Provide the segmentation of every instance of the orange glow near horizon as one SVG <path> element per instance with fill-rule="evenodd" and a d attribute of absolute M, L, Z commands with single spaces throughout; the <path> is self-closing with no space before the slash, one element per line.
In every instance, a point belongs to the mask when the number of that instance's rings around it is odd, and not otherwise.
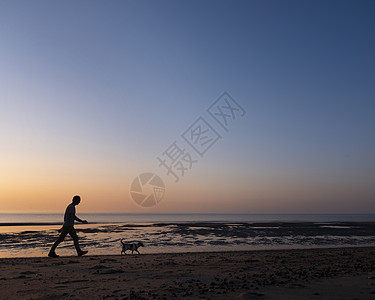
<path fill-rule="evenodd" d="M 316 180 L 306 181 L 306 176 L 303 180 L 290 179 L 264 178 L 248 177 L 248 182 L 244 180 L 229 180 L 219 176 L 204 180 L 199 177 L 190 177 L 177 184 L 165 179 L 166 192 L 163 200 L 156 206 L 152 208 L 143 208 L 134 203 L 130 196 L 129 189 L 134 176 L 130 173 L 124 174 L 115 173 L 111 177 L 109 170 L 101 169 L 96 172 L 86 172 L 71 174 L 67 172 L 57 171 L 45 169 L 41 172 L 28 166 L 29 171 L 25 173 L 9 174 L 1 173 L 1 183 L 0 188 L 2 208 L 0 212 L 62 212 L 75 194 L 79 194 L 83 199 L 77 211 L 94 213 L 107 212 L 167 213 L 189 213 L 193 212 L 210 213 L 266 213 L 343 212 L 351 207 L 345 203 L 351 203 L 352 199 L 359 197 L 358 202 L 369 204 L 370 200 L 357 184 L 347 182 L 344 190 L 342 182 L 335 185 Z"/>
<path fill-rule="evenodd" d="M 371 207 L 374 190 L 369 190 L 370 183 L 361 178 L 351 177 L 333 177 L 328 180 L 319 174 L 271 172 L 270 166 L 262 170 L 259 165 L 252 174 L 250 169 L 240 165 L 233 165 L 224 172 L 217 166 L 204 165 L 195 169 L 178 183 L 164 173 L 162 169 L 157 170 L 164 181 L 166 188 L 164 199 L 157 206 L 150 208 L 139 207 L 131 198 L 129 189 L 134 177 L 147 169 L 147 162 L 132 160 L 121 160 L 110 157 L 105 159 L 69 156 L 59 159 L 51 156 L 31 155 L 24 153 L 2 155 L 4 159 L 0 173 L 0 190 L 1 212 L 62 212 L 76 193 L 83 197 L 78 212 L 126 212 L 149 213 L 211 213 L 269 213 L 344 212 L 351 211 L 353 202 L 364 207 Z M 367 212 L 365 209 L 356 212 Z"/>

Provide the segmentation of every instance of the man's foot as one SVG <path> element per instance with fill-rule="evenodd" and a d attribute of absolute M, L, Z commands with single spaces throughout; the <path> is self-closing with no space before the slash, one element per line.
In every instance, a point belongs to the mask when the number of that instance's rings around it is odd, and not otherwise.
<path fill-rule="evenodd" d="M 82 256 L 88 253 L 88 251 L 80 251 L 79 253 L 78 251 L 78 256 Z"/>
<path fill-rule="evenodd" d="M 55 253 L 56 252 L 51 252 L 51 250 L 48 255 L 49 257 L 56 258 L 60 256 Z"/>

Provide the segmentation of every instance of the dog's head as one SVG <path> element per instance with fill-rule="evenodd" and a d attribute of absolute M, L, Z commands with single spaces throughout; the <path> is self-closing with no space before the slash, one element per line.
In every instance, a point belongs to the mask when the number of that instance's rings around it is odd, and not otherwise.
<path fill-rule="evenodd" d="M 144 244 L 142 242 L 138 242 L 138 246 L 140 247 L 144 247 Z"/>

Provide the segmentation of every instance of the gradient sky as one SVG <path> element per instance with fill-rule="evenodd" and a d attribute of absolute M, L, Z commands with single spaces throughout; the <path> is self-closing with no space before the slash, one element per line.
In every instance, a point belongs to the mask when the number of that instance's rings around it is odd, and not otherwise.
<path fill-rule="evenodd" d="M 375 213 L 375 1 L 227 1 L 0 1 L 0 212 L 62 212 L 75 194 L 83 196 L 79 212 L 220 212 L 275 213 Z M 222 137 L 177 183 L 158 164 L 157 158 L 176 140 L 190 152 L 179 136 L 200 116 L 209 119 L 206 110 L 226 90 L 247 112 L 243 118 L 237 118 L 226 133 L 211 119 Z M 162 202 L 152 209 L 141 208 L 132 201 L 129 191 L 132 180 L 142 172 L 156 172 L 166 184 L 166 193 Z"/>

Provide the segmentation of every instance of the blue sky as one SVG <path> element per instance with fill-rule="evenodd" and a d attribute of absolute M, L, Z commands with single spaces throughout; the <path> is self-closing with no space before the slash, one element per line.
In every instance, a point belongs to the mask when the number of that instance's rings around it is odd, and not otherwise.
<path fill-rule="evenodd" d="M 18 210 L 16 203 L 26 201 L 15 189 L 30 188 L 30 201 L 36 203 L 54 193 L 63 199 L 79 191 L 80 183 L 97 210 L 106 210 L 98 203 L 109 194 L 114 201 L 108 206 L 123 211 L 137 211 L 128 194 L 129 183 L 139 172 L 152 171 L 160 174 L 173 192 L 155 209 L 162 211 L 200 210 L 199 202 L 178 200 L 182 194 L 206 203 L 204 211 L 291 212 L 375 212 L 373 180 L 375 176 L 375 100 L 375 35 L 375 4 L 371 1 L 71 1 L 60 2 L 39 1 L 1 1 L 0 6 L 0 66 L 1 140 L 3 168 L 0 177 L 7 210 Z M 246 116 L 236 122 L 220 143 L 210 150 L 178 185 L 174 185 L 158 165 L 156 159 L 223 91 L 228 91 L 247 111 Z M 53 188 L 43 193 L 45 178 Z M 99 186 L 100 192 L 90 194 L 90 186 Z M 65 182 L 61 174 L 73 180 L 75 184 Z M 35 181 L 38 192 L 27 185 Z M 201 187 L 202 181 L 210 182 L 206 188 Z"/>

